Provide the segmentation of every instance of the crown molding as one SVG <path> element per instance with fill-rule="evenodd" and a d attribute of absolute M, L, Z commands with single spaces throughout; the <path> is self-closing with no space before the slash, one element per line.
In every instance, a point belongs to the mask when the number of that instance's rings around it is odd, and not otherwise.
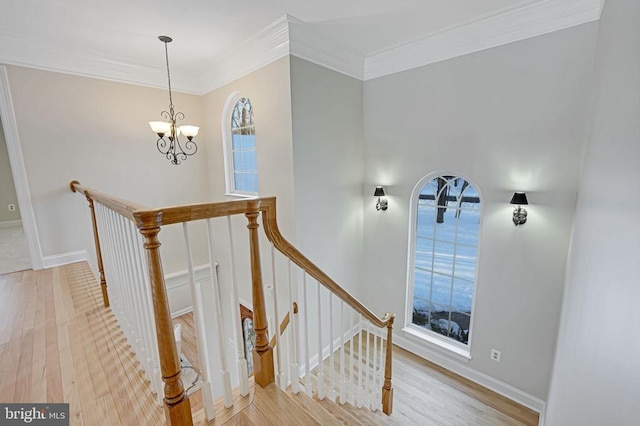
<path fill-rule="evenodd" d="M 364 56 L 352 51 L 338 44 L 331 42 L 319 34 L 313 31 L 308 24 L 290 15 L 287 15 L 289 25 L 290 47 L 290 54 L 360 80 L 364 79 Z"/>
<path fill-rule="evenodd" d="M 121 82 L 143 86 L 166 89 L 166 70 L 161 66 L 156 66 L 128 61 L 121 58 L 105 57 L 93 52 L 55 43 L 39 41 L 0 32 L 0 63 L 100 79 Z M 199 89 L 195 75 L 185 76 L 184 74 L 175 79 L 175 90 L 188 93 L 198 93 Z"/>
<path fill-rule="evenodd" d="M 328 40 L 306 23 L 290 15 L 284 15 L 244 42 L 215 57 L 198 70 L 188 73 L 181 72 L 172 74 L 172 88 L 176 91 L 200 95 L 207 93 L 289 54 L 293 55 L 360 80 L 368 80 L 562 29 L 599 19 L 605 0 L 543 0 L 532 2 L 524 2 L 509 8 L 386 50 L 364 56 Z M 132 62 L 121 58 L 105 57 L 88 50 L 20 37 L 0 32 L 0 63 L 14 65 L 157 88 L 167 89 L 165 69 L 160 66 Z"/>
<path fill-rule="evenodd" d="M 419 39 L 366 57 L 364 67 L 364 81 L 426 65 L 555 31 L 597 20 L 600 16 L 604 0 L 543 0 L 521 6 L 516 6 L 482 18 Z"/>
<path fill-rule="evenodd" d="M 284 15 L 244 42 L 228 50 L 221 55 L 217 56 L 202 69 L 200 77 L 201 84 L 200 89 L 201 94 L 207 93 L 256 70 L 289 54 L 290 39 L 289 32 L 289 15 Z"/>

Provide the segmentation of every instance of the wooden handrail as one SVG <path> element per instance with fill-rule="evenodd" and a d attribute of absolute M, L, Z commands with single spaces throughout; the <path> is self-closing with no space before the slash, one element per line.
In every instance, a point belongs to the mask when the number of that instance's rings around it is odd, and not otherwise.
<path fill-rule="evenodd" d="M 390 415 L 393 390 L 391 383 L 391 336 L 395 314 L 387 313 L 382 318 L 378 317 L 313 263 L 282 236 L 277 223 L 276 206 L 276 197 L 269 197 L 211 203 L 201 203 L 160 208 L 149 208 L 139 204 L 113 197 L 100 191 L 85 186 L 76 181 L 72 181 L 70 187 L 73 192 L 82 192 L 88 199 L 92 199 L 134 221 L 140 230 L 148 229 L 149 218 L 154 218 L 154 223 L 158 228 L 164 225 L 242 214 L 249 219 L 250 240 L 251 246 L 253 294 L 258 300 L 254 300 L 254 308 L 264 303 L 259 294 L 262 290 L 261 276 L 257 238 L 257 225 L 256 218 L 261 212 L 265 234 L 274 247 L 309 275 L 378 328 L 387 328 L 387 354 L 385 366 L 385 382 L 383 388 L 383 411 Z M 256 345 L 257 358 L 272 366 L 264 365 L 260 368 L 267 368 L 266 374 L 273 382 L 273 356 L 272 351 L 273 345 L 269 340 L 266 328 L 266 318 L 253 319 L 260 345 Z M 170 375 L 165 381 L 174 395 L 171 399 L 178 398 L 178 389 L 181 385 L 175 386 L 177 377 Z M 174 364 L 173 355 L 169 350 L 170 364 Z M 162 283 L 157 290 L 164 289 L 164 279 Z M 171 403 L 165 395 L 165 402 Z M 267 384 L 267 379 L 261 380 Z M 186 406 L 189 400 L 185 398 Z M 163 313 L 161 320 L 165 320 Z"/>
<path fill-rule="evenodd" d="M 381 328 L 386 327 L 394 320 L 387 315 L 381 318 L 379 318 L 354 297 L 339 285 L 299 251 L 281 235 L 278 226 L 276 216 L 276 205 L 275 198 L 266 198 L 261 200 L 261 209 L 263 213 L 263 224 L 267 237 L 279 251 L 286 255 L 292 261 L 334 294 L 375 325 Z"/>

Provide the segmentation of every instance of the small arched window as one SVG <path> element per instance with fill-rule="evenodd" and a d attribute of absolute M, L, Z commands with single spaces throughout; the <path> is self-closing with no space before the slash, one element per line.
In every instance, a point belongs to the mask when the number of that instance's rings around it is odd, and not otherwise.
<path fill-rule="evenodd" d="M 225 166 L 227 177 L 227 192 L 232 194 L 249 195 L 258 195 L 258 183 L 255 126 L 253 107 L 249 98 L 239 97 L 235 92 L 229 99 L 227 106 L 234 105 L 230 114 L 224 114 L 229 120 L 223 128 L 227 132 L 224 136 L 226 157 Z"/>
<path fill-rule="evenodd" d="M 453 175 L 432 175 L 424 178 L 417 185 L 413 195 L 413 224 L 410 253 L 411 264 L 408 281 L 408 302 L 407 325 L 417 331 L 442 339 L 446 342 L 468 347 L 471 329 L 476 278 L 478 247 L 481 215 L 481 198 L 476 188 L 465 178 Z"/>

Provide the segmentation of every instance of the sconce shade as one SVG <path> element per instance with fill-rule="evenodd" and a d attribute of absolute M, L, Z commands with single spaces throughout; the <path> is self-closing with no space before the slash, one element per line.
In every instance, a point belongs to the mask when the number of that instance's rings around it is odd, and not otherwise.
<path fill-rule="evenodd" d="M 382 186 L 377 186 L 374 193 L 374 196 L 380 197 L 385 196 L 385 194 L 384 190 Z"/>
<path fill-rule="evenodd" d="M 522 192 L 515 192 L 510 202 L 510 204 L 519 205 L 528 205 L 528 201 L 526 195 L 526 193 Z"/>

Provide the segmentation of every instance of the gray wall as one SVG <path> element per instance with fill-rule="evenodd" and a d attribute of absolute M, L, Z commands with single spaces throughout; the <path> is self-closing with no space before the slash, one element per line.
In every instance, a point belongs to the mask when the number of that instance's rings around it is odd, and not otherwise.
<path fill-rule="evenodd" d="M 640 284 L 640 224 L 638 220 L 640 207 L 640 134 L 640 25 L 640 4 L 635 0 L 607 0 L 601 19 L 597 58 L 594 104 L 589 144 L 580 185 L 567 276 L 565 298 L 546 416 L 546 425 L 625 425 L 638 424 L 637 410 L 640 405 L 640 341 L 637 337 L 640 329 Z"/>
<path fill-rule="evenodd" d="M 316 264 L 347 290 L 357 295 L 361 279 L 362 249 L 362 199 L 363 153 L 362 117 L 363 111 L 363 82 L 296 57 L 291 56 L 291 94 L 296 224 L 298 248 Z"/>
<path fill-rule="evenodd" d="M 12 173 L 11 170 L 7 149 L 1 122 L 0 123 L 0 222 L 15 221 L 20 220 L 20 216 Z M 17 207 L 15 211 L 8 211 L 8 204 L 13 204 Z"/>
<path fill-rule="evenodd" d="M 594 61 L 597 27 L 596 23 L 584 25 L 369 81 L 364 86 L 364 189 L 365 195 L 373 194 L 375 184 L 384 184 L 389 200 L 389 210 L 377 213 L 373 195 L 364 199 L 364 281 L 367 287 L 365 302 L 377 311 L 393 311 L 398 315 L 396 341 L 438 362 L 445 360 L 458 371 L 471 373 L 485 382 L 495 379 L 541 400 L 546 399 L 560 313 L 566 261 L 584 146 L 586 116 Z M 405 309 L 410 195 L 415 184 L 433 170 L 460 173 L 470 178 L 482 193 L 484 203 L 470 360 L 467 364 L 449 356 L 428 345 L 420 345 L 401 331 L 407 314 Z M 526 190 L 530 202 L 528 224 L 515 228 L 511 221 L 512 208 L 508 203 L 515 190 Z M 498 363 L 489 360 L 491 347 L 502 351 L 502 361 Z"/>

